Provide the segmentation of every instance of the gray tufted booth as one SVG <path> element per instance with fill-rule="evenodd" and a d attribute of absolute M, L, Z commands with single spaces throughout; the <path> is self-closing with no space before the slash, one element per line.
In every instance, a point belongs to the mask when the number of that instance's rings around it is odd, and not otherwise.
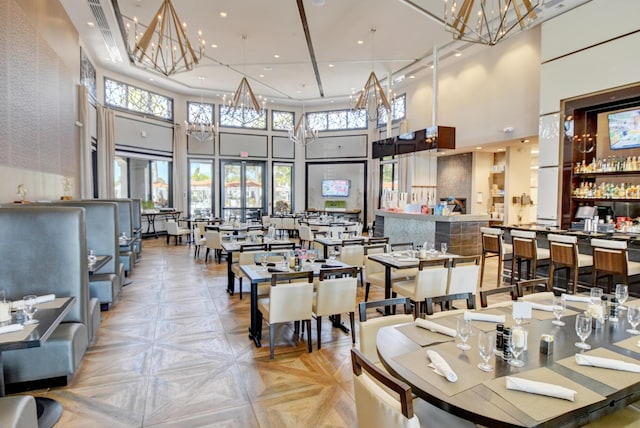
<path fill-rule="evenodd" d="M 136 240 L 134 243 L 134 247 L 136 255 L 136 261 L 142 250 L 142 214 L 141 199 L 132 198 L 132 212 L 133 236 Z"/>
<path fill-rule="evenodd" d="M 10 397 L 4 397 L 0 398 L 0 427 L 5 428 L 38 428 L 37 408 L 34 397 L 30 396 L 12 396 Z"/>
<path fill-rule="evenodd" d="M 17 350 L 3 353 L 4 373 L 6 384 L 56 378 L 66 381 L 76 370 L 87 348 L 89 339 L 89 291 L 88 282 L 85 210 L 77 207 L 40 206 L 23 208 L 0 208 L 0 229 L 4 232 L 0 244 L 0 277 L 8 299 L 17 300 L 27 294 L 43 295 L 53 293 L 58 297 L 75 296 L 77 301 L 63 321 L 42 347 Z"/>
<path fill-rule="evenodd" d="M 118 220 L 119 228 L 118 235 L 125 233 L 127 237 L 133 237 L 132 204 L 132 199 L 96 199 L 92 201 L 114 202 L 118 204 Z M 120 275 L 121 279 L 121 284 L 125 285 L 124 273 L 128 273 L 132 271 L 135 260 L 135 252 L 131 249 L 124 249 L 120 248 L 120 261 L 123 265 L 124 272 Z"/>

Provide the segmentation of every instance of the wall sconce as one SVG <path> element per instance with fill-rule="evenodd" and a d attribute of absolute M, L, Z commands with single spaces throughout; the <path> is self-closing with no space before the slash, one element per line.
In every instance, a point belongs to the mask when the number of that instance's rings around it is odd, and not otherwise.
<path fill-rule="evenodd" d="M 477 192 L 476 199 L 476 203 L 479 204 L 480 204 L 484 203 L 483 196 L 483 192 Z"/>

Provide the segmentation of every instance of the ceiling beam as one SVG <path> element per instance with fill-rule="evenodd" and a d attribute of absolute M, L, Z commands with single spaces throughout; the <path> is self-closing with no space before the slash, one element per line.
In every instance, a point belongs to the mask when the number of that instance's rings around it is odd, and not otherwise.
<path fill-rule="evenodd" d="M 312 42 L 306 14 L 304 9 L 303 0 L 297 0 L 297 5 L 300 16 L 301 22 L 303 28 L 311 62 L 315 75 L 320 97 L 324 98 L 324 92 L 316 58 L 315 55 Z"/>

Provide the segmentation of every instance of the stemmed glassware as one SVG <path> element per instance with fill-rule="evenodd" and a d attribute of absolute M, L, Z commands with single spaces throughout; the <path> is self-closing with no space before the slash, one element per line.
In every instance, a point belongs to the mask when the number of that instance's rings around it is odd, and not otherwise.
<path fill-rule="evenodd" d="M 259 256 L 259 260 L 263 270 L 266 270 L 268 262 L 268 259 L 267 254 L 262 254 Z"/>
<path fill-rule="evenodd" d="M 485 332 L 481 331 L 478 336 L 478 350 L 483 362 L 478 364 L 477 367 L 481 370 L 486 372 L 490 372 L 494 370 L 493 366 L 490 364 L 488 362 L 493 354 L 495 347 L 495 333 Z"/>
<path fill-rule="evenodd" d="M 515 326 L 511 328 L 511 340 L 509 346 L 511 353 L 513 357 L 507 362 L 511 365 L 515 367 L 524 367 L 524 362 L 520 360 L 519 361 L 519 357 L 525 349 L 526 343 L 526 337 L 527 337 L 525 328 L 521 326 Z"/>
<path fill-rule="evenodd" d="M 581 340 L 581 342 L 576 342 L 575 345 L 576 347 L 587 350 L 592 348 L 590 345 L 585 343 L 585 341 L 590 335 L 592 331 L 592 317 L 588 314 L 578 314 L 576 317 L 575 329 L 578 336 Z"/>
<path fill-rule="evenodd" d="M 457 344 L 458 348 L 464 351 L 471 349 L 470 345 L 466 343 L 468 338 L 471 333 L 471 325 L 470 321 L 463 318 L 457 319 L 457 335 L 461 338 L 462 343 Z"/>
<path fill-rule="evenodd" d="M 638 324 L 640 324 L 640 308 L 636 307 L 628 306 L 627 309 L 627 318 L 629 323 L 633 328 L 625 330 L 629 333 L 636 335 L 640 334 L 640 333 L 637 329 Z"/>
<path fill-rule="evenodd" d="M 88 262 L 89 264 L 93 264 L 96 262 L 97 258 L 95 254 L 94 250 L 89 250 L 88 257 Z"/>
<path fill-rule="evenodd" d="M 626 307 L 623 306 L 624 302 L 628 299 L 628 286 L 624 284 L 616 284 L 615 292 L 615 296 L 618 301 L 619 305 L 618 309 L 621 310 L 626 310 Z"/>
<path fill-rule="evenodd" d="M 36 319 L 32 319 L 34 315 L 38 309 L 38 301 L 36 295 L 28 295 L 23 297 L 23 311 L 27 317 L 27 320 L 23 323 L 26 325 L 33 324 L 37 324 L 40 322 Z"/>
<path fill-rule="evenodd" d="M 603 290 L 601 288 L 597 287 L 592 287 L 590 291 L 590 295 L 591 303 L 593 304 L 600 305 L 601 303 L 601 298 L 603 294 Z"/>
<path fill-rule="evenodd" d="M 552 324 L 559 326 L 565 326 L 565 322 L 561 321 L 561 318 L 564 314 L 566 310 L 566 303 L 565 299 L 561 296 L 554 296 L 552 306 L 554 315 L 557 319 L 552 321 Z"/>
<path fill-rule="evenodd" d="M 312 264 L 314 264 L 317 258 L 317 254 L 316 250 L 309 250 L 307 253 L 309 262 Z"/>
<path fill-rule="evenodd" d="M 446 242 L 442 242 L 441 245 L 441 252 L 444 256 L 447 252 L 448 248 L 448 246 Z"/>

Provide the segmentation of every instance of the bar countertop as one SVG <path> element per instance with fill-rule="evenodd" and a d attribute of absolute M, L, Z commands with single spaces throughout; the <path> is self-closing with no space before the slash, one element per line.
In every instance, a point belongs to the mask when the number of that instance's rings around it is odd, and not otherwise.
<path fill-rule="evenodd" d="M 377 216 L 382 216 L 392 218 L 402 218 L 420 221 L 431 222 L 447 222 L 451 223 L 456 222 L 467 222 L 488 221 L 491 217 L 487 214 L 456 214 L 448 216 L 442 216 L 430 215 L 419 213 L 415 213 L 399 212 L 383 210 L 375 210 L 374 214 Z"/>

